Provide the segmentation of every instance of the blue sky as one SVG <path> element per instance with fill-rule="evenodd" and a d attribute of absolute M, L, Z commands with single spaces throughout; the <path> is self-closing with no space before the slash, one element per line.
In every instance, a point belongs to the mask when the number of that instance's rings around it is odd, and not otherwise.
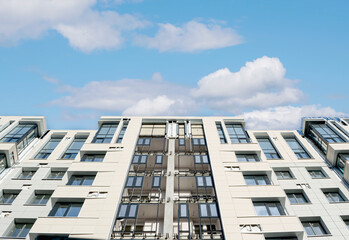
<path fill-rule="evenodd" d="M 245 117 L 248 128 L 267 129 L 290 129 L 299 127 L 301 117 L 322 115 L 333 116 L 346 116 L 349 111 L 347 94 L 349 70 L 348 66 L 349 46 L 349 1 L 272 1 L 178 0 L 174 1 L 156 0 L 28 0 L 0 0 L 0 78 L 2 85 L 1 115 L 43 115 L 47 117 L 48 127 L 54 129 L 95 129 L 100 115 L 224 115 Z"/>

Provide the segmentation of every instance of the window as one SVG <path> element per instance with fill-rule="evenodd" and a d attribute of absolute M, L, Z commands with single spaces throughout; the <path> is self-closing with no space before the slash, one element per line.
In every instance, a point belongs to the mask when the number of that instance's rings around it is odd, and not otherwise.
<path fill-rule="evenodd" d="M 290 192 L 286 194 L 288 195 L 287 196 L 289 200 L 291 203 L 292 204 L 300 204 L 309 203 L 309 201 L 306 197 L 303 192 Z"/>
<path fill-rule="evenodd" d="M 328 234 L 328 233 L 325 229 L 323 225 L 322 225 L 320 221 L 302 221 L 302 224 L 308 236 L 319 236 Z"/>
<path fill-rule="evenodd" d="M 185 146 L 185 138 L 179 138 L 179 146 Z"/>
<path fill-rule="evenodd" d="M 211 176 L 196 176 L 196 179 L 197 187 L 212 187 L 213 185 Z"/>
<path fill-rule="evenodd" d="M 15 221 L 14 225 L 9 231 L 6 235 L 8 236 L 6 237 L 17 238 L 25 238 L 29 232 L 32 227 L 34 223 L 34 221 L 24 223 L 16 222 L 19 221 L 15 219 Z"/>
<path fill-rule="evenodd" d="M 60 217 L 77 217 L 80 211 L 83 204 L 82 202 L 76 202 L 72 203 L 68 202 L 57 202 L 49 214 L 49 216 Z"/>
<path fill-rule="evenodd" d="M 281 159 L 281 157 L 279 153 L 277 152 L 272 143 L 271 143 L 269 138 L 257 138 L 257 140 L 259 143 L 267 159 Z"/>
<path fill-rule="evenodd" d="M 66 171 L 51 170 L 50 174 L 48 175 L 47 179 L 52 180 L 61 180 L 63 177 Z"/>
<path fill-rule="evenodd" d="M 137 145 L 145 145 L 149 146 L 151 142 L 151 138 L 145 137 L 140 137 L 138 140 Z"/>
<path fill-rule="evenodd" d="M 39 193 L 35 192 L 35 194 L 30 203 L 30 204 L 35 205 L 46 205 L 52 194 L 52 192 L 48 193 Z"/>
<path fill-rule="evenodd" d="M 24 180 L 31 180 L 36 171 L 37 170 L 31 170 L 33 171 L 27 170 L 22 170 L 21 174 L 17 177 L 17 179 Z"/>
<path fill-rule="evenodd" d="M 92 184 L 94 180 L 95 176 L 91 175 L 73 175 L 68 182 L 67 185 L 92 185 Z"/>
<path fill-rule="evenodd" d="M 349 216 L 342 216 L 341 215 L 342 219 L 349 230 Z"/>
<path fill-rule="evenodd" d="M 153 176 L 152 187 L 155 188 L 160 188 L 161 184 L 161 176 Z"/>
<path fill-rule="evenodd" d="M 0 154 L 0 173 L 7 168 L 7 159 L 5 154 L 1 153 Z"/>
<path fill-rule="evenodd" d="M 51 138 L 40 151 L 36 156 L 35 159 L 47 159 L 56 147 L 60 142 L 62 140 L 63 136 L 52 136 Z"/>
<path fill-rule="evenodd" d="M 15 142 L 17 143 L 17 147 L 18 153 L 22 152 L 24 148 L 28 146 L 34 138 L 38 136 L 38 132 L 37 125 L 35 124 L 26 124 L 22 123 L 24 124 L 20 124 L 17 126 L 0 140 L 0 142 Z"/>
<path fill-rule="evenodd" d="M 63 153 L 62 159 L 75 159 L 80 150 L 84 144 L 87 138 L 87 136 L 80 136 L 82 137 L 77 136 L 73 141 L 69 147 L 64 154 Z"/>
<path fill-rule="evenodd" d="M 163 162 L 163 155 L 156 155 L 155 164 L 162 164 Z"/>
<path fill-rule="evenodd" d="M 118 218 L 135 218 L 137 217 L 138 209 L 138 204 L 120 204 L 118 215 Z"/>
<path fill-rule="evenodd" d="M 105 155 L 106 154 L 85 154 L 81 160 L 81 162 L 103 162 Z"/>
<path fill-rule="evenodd" d="M 332 203 L 345 202 L 346 200 L 339 191 L 340 190 L 331 191 L 323 190 L 324 193 L 329 202 Z"/>
<path fill-rule="evenodd" d="M 148 155 L 135 155 L 133 158 L 133 159 L 132 163 L 135 164 L 145 164 L 147 163 Z"/>
<path fill-rule="evenodd" d="M 258 162 L 260 161 L 257 155 L 255 154 L 236 154 L 237 160 L 239 162 Z"/>
<path fill-rule="evenodd" d="M 323 137 L 326 142 L 331 143 L 345 142 L 341 136 L 335 132 L 328 126 L 325 124 L 311 124 L 311 128 L 315 130 L 315 131 Z"/>
<path fill-rule="evenodd" d="M 187 218 L 189 216 L 188 209 L 188 205 L 186 204 L 180 204 L 178 205 L 179 211 L 179 218 Z"/>
<path fill-rule="evenodd" d="M 194 155 L 194 163 L 197 164 L 207 164 L 209 163 L 208 159 L 208 155 Z"/>
<path fill-rule="evenodd" d="M 100 128 L 96 134 L 95 138 L 93 139 L 92 143 L 110 143 L 117 128 L 118 124 L 118 122 L 114 122 L 116 123 L 103 123 Z"/>
<path fill-rule="evenodd" d="M 221 123 L 217 122 L 216 121 L 216 125 L 218 133 L 220 139 L 220 143 L 227 143 L 226 139 Z"/>
<path fill-rule="evenodd" d="M 129 120 L 124 120 L 123 123 L 123 125 L 118 137 L 117 141 L 115 142 L 120 143 L 121 143 L 124 137 L 125 133 L 127 129 Z"/>
<path fill-rule="evenodd" d="M 205 139 L 203 138 L 192 138 L 193 145 L 196 146 L 205 146 L 206 144 Z"/>
<path fill-rule="evenodd" d="M 338 154 L 336 164 L 337 169 L 339 170 L 341 174 L 344 174 L 345 163 L 348 161 L 349 161 L 349 154 Z"/>
<path fill-rule="evenodd" d="M 16 198 L 20 192 L 21 191 L 15 190 L 4 190 L 3 189 L 2 194 L 0 197 L 0 204 L 12 204 L 13 202 Z"/>
<path fill-rule="evenodd" d="M 290 171 L 275 171 L 275 173 L 277 177 L 277 179 L 282 180 L 289 179 L 293 179 L 293 177 Z"/>
<path fill-rule="evenodd" d="M 297 240 L 297 237 L 269 237 L 271 238 L 267 237 L 266 236 L 265 240 Z"/>
<path fill-rule="evenodd" d="M 200 217 L 214 217 L 214 218 L 218 217 L 218 212 L 217 207 L 215 203 L 199 203 L 199 211 Z"/>
<path fill-rule="evenodd" d="M 244 178 L 247 185 L 271 185 L 271 183 L 267 175 L 244 175 Z"/>
<path fill-rule="evenodd" d="M 250 141 L 250 140 L 246 132 L 241 124 L 226 124 L 226 127 L 232 144 L 233 143 L 249 143 Z"/>
<path fill-rule="evenodd" d="M 285 140 L 293 151 L 299 160 L 300 159 L 305 159 L 310 158 L 310 156 L 303 147 L 298 141 L 295 137 L 286 137 Z"/>
<path fill-rule="evenodd" d="M 127 178 L 126 187 L 142 187 L 143 180 L 143 176 L 130 176 Z"/>
<path fill-rule="evenodd" d="M 253 202 L 254 207 L 257 215 L 260 216 L 279 216 L 286 215 L 286 214 L 282 206 L 279 202 Z"/>
<path fill-rule="evenodd" d="M 326 178 L 326 176 L 323 172 L 322 170 L 308 170 L 308 171 L 312 178 L 317 179 Z"/>

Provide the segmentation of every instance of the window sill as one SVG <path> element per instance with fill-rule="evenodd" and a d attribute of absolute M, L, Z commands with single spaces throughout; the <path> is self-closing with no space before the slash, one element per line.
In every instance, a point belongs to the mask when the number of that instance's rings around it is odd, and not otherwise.
<path fill-rule="evenodd" d="M 279 180 L 296 180 L 298 178 L 279 178 L 281 179 L 276 179 Z"/>
<path fill-rule="evenodd" d="M 322 235 L 308 235 L 306 236 L 310 238 L 315 237 L 329 237 L 333 235 L 330 234 L 326 234 Z"/>
<path fill-rule="evenodd" d="M 0 205 L 12 205 L 12 203 L 0 203 Z"/>
<path fill-rule="evenodd" d="M 11 180 L 26 180 L 24 181 L 33 180 L 31 179 L 17 178 L 16 178 L 11 178 Z"/>
<path fill-rule="evenodd" d="M 313 203 L 309 202 L 307 203 L 291 203 L 291 205 L 296 205 L 297 206 L 302 205 L 300 206 L 305 205 L 310 205 Z"/>
<path fill-rule="evenodd" d="M 328 203 L 332 204 L 338 204 L 345 203 L 349 203 L 348 199 L 347 201 L 331 202 Z"/>
<path fill-rule="evenodd" d="M 54 179 L 46 178 L 41 179 L 43 180 L 56 181 L 54 180 L 58 181 L 61 181 L 63 179 Z"/>
<path fill-rule="evenodd" d="M 48 204 L 22 204 L 25 206 L 45 206 Z"/>

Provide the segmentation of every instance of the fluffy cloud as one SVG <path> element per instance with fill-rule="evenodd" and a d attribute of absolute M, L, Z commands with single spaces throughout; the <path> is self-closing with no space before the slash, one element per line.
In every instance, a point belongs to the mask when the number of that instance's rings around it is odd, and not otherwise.
<path fill-rule="evenodd" d="M 161 74 L 155 73 L 151 80 L 131 79 L 125 79 L 113 81 L 109 81 L 91 82 L 80 88 L 75 88 L 68 86 L 59 87 L 60 91 L 68 93 L 68 95 L 59 99 L 53 101 L 52 104 L 80 109 L 86 109 L 103 111 L 122 112 L 127 115 L 155 115 L 188 114 L 190 110 L 194 112 L 197 108 L 195 103 L 189 96 L 189 90 L 184 87 L 162 80 Z"/>
<path fill-rule="evenodd" d="M 159 29 L 154 37 L 142 36 L 138 36 L 136 40 L 136 44 L 153 49 L 157 49 L 161 52 L 168 51 L 190 52 L 227 47 L 239 44 L 242 42 L 242 37 L 237 34 L 232 28 L 224 28 L 217 24 L 208 25 L 195 21 L 190 21 L 179 27 L 169 23 L 165 24 L 159 24 Z"/>
<path fill-rule="evenodd" d="M 244 113 L 242 116 L 245 120 L 247 124 L 247 128 L 255 130 L 259 129 L 262 130 L 274 130 L 272 129 L 286 130 L 301 129 L 301 117 L 315 117 L 319 116 L 334 117 L 344 117 L 346 114 L 339 112 L 337 112 L 333 109 L 329 107 L 323 107 L 316 105 L 306 105 L 301 107 L 287 106 L 280 106 L 282 107 L 271 108 Z"/>
<path fill-rule="evenodd" d="M 192 90 L 192 95 L 199 100 L 203 102 L 212 109 L 226 111 L 232 113 L 238 113 L 247 108 L 262 108 L 280 106 L 301 101 L 304 97 L 302 91 L 295 87 L 296 82 L 285 78 L 286 71 L 283 65 L 278 58 L 272 58 L 264 56 L 251 62 L 247 62 L 238 72 L 232 72 L 227 68 L 221 69 L 204 77 L 198 81 L 198 88 Z"/>
<path fill-rule="evenodd" d="M 66 38 L 72 46 L 86 52 L 89 52 L 96 49 L 107 49 L 119 47 L 122 42 L 121 32 L 132 30 L 146 26 L 148 22 L 140 20 L 133 16 L 127 14 L 121 15 L 113 11 L 97 11 L 92 8 L 97 4 L 97 0 L 28 0 L 24 1 L 20 0 L 0 0 L 0 45 L 12 45 L 22 39 L 36 39 L 50 30 L 56 30 Z"/>

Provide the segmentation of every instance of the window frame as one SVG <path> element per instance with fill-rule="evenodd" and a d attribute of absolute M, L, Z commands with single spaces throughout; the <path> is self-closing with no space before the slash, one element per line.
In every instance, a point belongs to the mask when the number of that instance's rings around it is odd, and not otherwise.
<path fill-rule="evenodd" d="M 259 162 L 261 161 L 257 154 L 253 153 L 249 154 L 244 154 L 236 153 L 235 155 L 238 162 Z M 250 158 L 248 157 L 252 157 L 253 156 L 254 161 L 250 161 Z M 240 161 L 243 157 L 245 160 L 246 161 Z"/>
<path fill-rule="evenodd" d="M 56 202 L 55 204 L 48 215 L 50 217 L 78 217 L 78 216 L 80 212 L 84 202 Z M 79 212 L 78 210 L 77 215 L 71 216 L 73 215 L 68 215 L 70 210 L 73 208 L 71 207 L 76 207 L 78 206 L 79 208 Z M 65 210 L 63 215 L 62 216 L 58 216 L 56 215 L 58 211 L 61 206 L 67 206 L 66 210 Z"/>
<path fill-rule="evenodd" d="M 247 133 L 245 129 L 241 123 L 225 122 L 225 126 L 227 130 L 230 141 L 232 144 L 237 143 L 249 143 L 251 142 L 250 138 Z M 241 129 L 241 132 L 243 133 L 239 133 L 238 134 L 237 129 Z"/>
<path fill-rule="evenodd" d="M 279 201 L 253 201 L 253 203 L 255 210 L 257 216 L 286 216 L 287 214 L 286 210 L 285 209 Z M 260 206 L 264 206 L 266 211 L 268 215 L 259 215 L 259 213 L 256 208 L 256 204 L 260 204 Z M 277 209 L 279 215 L 275 215 L 271 209 L 273 206 L 270 205 L 273 204 L 275 205 L 275 209 Z"/>
<path fill-rule="evenodd" d="M 66 150 L 61 157 L 61 159 L 68 160 L 74 160 L 79 153 L 83 145 L 85 144 L 88 137 L 89 136 L 75 136 L 73 140 L 70 144 L 68 148 Z M 76 142 L 79 142 L 83 144 L 79 147 L 81 148 L 72 148 Z"/>
<path fill-rule="evenodd" d="M 106 154 L 104 153 L 105 154 L 101 153 L 97 153 L 99 154 L 84 154 L 80 161 L 81 162 L 103 162 Z"/>
<path fill-rule="evenodd" d="M 120 123 L 119 121 L 116 121 L 112 122 L 103 122 L 99 128 L 92 141 L 92 143 L 105 143 L 110 144 L 113 138 Z M 104 128 L 104 126 L 106 126 L 109 125 L 108 130 L 106 130 L 106 133 L 101 133 Z M 111 129 L 116 129 L 112 131 L 111 130 Z"/>
<path fill-rule="evenodd" d="M 34 158 L 35 159 L 40 160 L 44 160 L 48 159 L 57 147 L 61 142 L 65 135 L 51 135 L 51 137 L 41 148 L 37 153 Z M 51 145 L 52 143 L 52 147 Z"/>
<path fill-rule="evenodd" d="M 72 186 L 92 186 L 95 179 L 96 175 L 72 175 L 67 183 L 67 185 Z M 83 178 L 80 180 L 80 184 L 71 184 L 78 178 Z M 84 184 L 85 180 L 86 181 L 91 181 L 91 183 L 92 184 Z M 92 179 L 86 179 L 88 178 L 93 178 L 92 181 L 90 180 Z"/>
<path fill-rule="evenodd" d="M 257 140 L 264 154 L 268 160 L 282 160 L 283 158 L 279 151 L 277 149 L 274 144 L 268 136 L 264 137 L 256 137 Z M 262 146 L 261 142 L 268 142 L 272 148 L 267 149 L 262 147 Z M 265 151 L 270 151 L 273 150 L 272 152 L 267 152 Z M 277 157 L 274 157 L 275 155 Z M 273 157 L 271 157 L 272 155 Z"/>
<path fill-rule="evenodd" d="M 286 136 L 288 137 L 284 137 L 284 139 L 290 148 L 297 157 L 299 159 L 309 159 L 313 158 L 303 145 L 297 138 L 296 136 Z M 293 143 L 296 143 L 298 148 L 296 149 L 294 149 L 289 141 L 293 141 Z M 303 157 L 302 154 L 305 154 L 306 156 L 307 157 Z M 299 151 L 300 150 L 302 151 Z"/>
<path fill-rule="evenodd" d="M 272 183 L 269 177 L 267 176 L 269 175 L 264 174 L 261 174 L 257 175 L 243 175 L 244 177 L 245 182 L 247 186 L 263 186 L 272 185 Z M 246 177 L 253 177 L 253 179 L 255 183 L 256 184 L 248 184 L 247 180 L 246 182 Z M 263 177 L 264 180 L 266 184 L 257 184 L 259 183 L 257 177 Z"/>
<path fill-rule="evenodd" d="M 219 216 L 220 216 L 218 207 L 216 203 L 200 203 L 198 204 L 199 212 L 199 217 L 202 218 L 219 218 Z M 202 212 L 203 214 L 201 206 L 205 206 L 206 208 L 207 215 L 203 215 Z M 212 214 L 212 210 L 211 206 L 214 206 L 215 208 L 216 215 L 214 215 Z"/>

